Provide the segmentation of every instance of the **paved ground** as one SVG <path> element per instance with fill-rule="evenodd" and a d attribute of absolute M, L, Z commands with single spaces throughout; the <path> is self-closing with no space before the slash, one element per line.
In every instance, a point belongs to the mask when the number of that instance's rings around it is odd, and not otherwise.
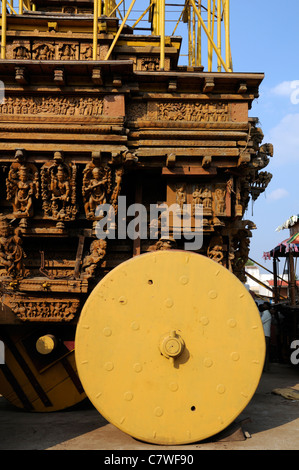
<path fill-rule="evenodd" d="M 147 450 L 155 452 L 159 451 L 176 450 L 182 451 L 213 450 L 299 450 L 299 400 L 291 400 L 272 393 L 275 388 L 293 387 L 299 384 L 299 370 L 286 365 L 271 364 L 271 371 L 263 374 L 260 384 L 253 398 L 237 421 L 250 418 L 250 422 L 243 425 L 243 431 L 248 432 L 250 437 L 235 441 L 216 441 L 212 439 L 208 442 L 197 443 L 190 445 L 172 447 L 158 446 L 142 443 L 126 435 L 104 420 L 88 401 L 68 411 L 45 414 L 29 414 L 18 410 L 11 406 L 4 398 L 0 397 L 0 450 L 103 450 L 110 451 Z"/>

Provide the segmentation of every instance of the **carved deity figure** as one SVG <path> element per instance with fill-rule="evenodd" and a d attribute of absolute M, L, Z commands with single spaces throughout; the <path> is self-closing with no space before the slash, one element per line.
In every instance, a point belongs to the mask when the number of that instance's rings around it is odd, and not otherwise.
<path fill-rule="evenodd" d="M 42 167 L 41 174 L 42 195 L 43 203 L 44 216 L 60 221 L 59 226 L 63 228 L 63 222 L 69 220 L 74 220 L 77 211 L 76 202 L 76 166 L 69 163 L 64 162 L 60 152 L 56 152 L 53 161 L 47 163 Z"/>
<path fill-rule="evenodd" d="M 207 256 L 214 261 L 220 264 L 222 264 L 223 258 L 224 258 L 223 249 L 223 242 L 222 237 L 213 237 L 209 245 L 207 252 Z"/>
<path fill-rule="evenodd" d="M 176 191 L 176 205 L 177 203 L 181 211 L 183 211 L 184 205 L 186 201 L 186 193 L 184 185 L 178 185 Z"/>
<path fill-rule="evenodd" d="M 93 56 L 92 46 L 90 45 L 85 45 L 81 46 L 81 59 L 86 60 L 91 60 Z"/>
<path fill-rule="evenodd" d="M 51 174 L 51 181 L 50 186 L 52 206 L 52 213 L 53 217 L 58 219 L 60 218 L 65 219 L 66 215 L 66 208 L 70 201 L 70 192 L 71 194 L 70 184 L 69 180 L 62 166 L 60 164 L 58 168 L 56 175 L 53 168 Z"/>
<path fill-rule="evenodd" d="M 149 248 L 149 251 L 163 251 L 167 250 L 176 249 L 177 247 L 176 239 L 172 238 L 161 237 L 156 243 Z"/>
<path fill-rule="evenodd" d="M 114 208 L 114 212 L 116 216 L 117 213 L 118 207 L 118 197 L 120 193 L 121 188 L 121 184 L 124 171 L 122 167 L 121 168 L 117 168 L 114 173 L 114 178 L 115 184 L 112 193 L 111 199 L 111 203 Z"/>
<path fill-rule="evenodd" d="M 0 215 L 0 277 L 6 277 L 14 279 L 21 279 L 25 277 L 28 273 L 24 266 L 24 262 L 25 254 L 22 247 L 21 229 L 17 227 L 12 235 L 12 230 L 9 225 L 6 218 L 2 215 Z"/>
<path fill-rule="evenodd" d="M 59 59 L 62 60 L 75 60 L 76 58 L 76 48 L 74 45 L 70 44 L 65 44 L 59 47 Z"/>
<path fill-rule="evenodd" d="M 97 239 L 92 242 L 90 246 L 90 253 L 83 259 L 82 268 L 84 272 L 83 276 L 86 278 L 90 278 L 94 276 L 95 272 L 101 261 L 102 261 L 101 265 L 103 265 L 103 260 L 106 255 L 107 243 L 104 239 Z"/>
<path fill-rule="evenodd" d="M 226 202 L 225 201 L 226 193 L 226 189 L 225 189 L 221 187 L 216 187 L 215 192 L 215 211 L 216 215 L 225 215 Z"/>
<path fill-rule="evenodd" d="M 26 59 L 30 59 L 30 51 L 25 46 L 21 45 L 18 45 L 14 47 L 13 52 L 13 59 L 21 60 Z"/>
<path fill-rule="evenodd" d="M 203 215 L 211 215 L 212 213 L 212 193 L 209 187 L 207 185 L 203 188 L 196 187 L 192 194 L 192 215 L 196 215 L 195 214 L 196 205 L 202 204 L 203 208 Z"/>
<path fill-rule="evenodd" d="M 37 168 L 32 164 L 26 163 L 22 152 L 16 152 L 16 162 L 12 163 L 8 175 L 6 182 L 7 194 L 7 198 L 12 204 L 14 217 L 19 218 L 27 218 L 33 216 L 33 200 L 39 198 L 39 181 Z"/>
<path fill-rule="evenodd" d="M 32 53 L 33 59 L 44 60 L 51 60 L 55 59 L 55 48 L 53 44 L 34 44 L 32 48 Z"/>
<path fill-rule="evenodd" d="M 95 219 L 95 214 L 96 208 L 100 205 L 104 204 L 108 201 L 108 197 L 111 191 L 111 169 L 105 166 L 97 166 L 93 163 L 87 165 L 83 172 L 83 185 L 82 192 L 84 200 L 84 206 L 86 217 L 89 219 Z"/>

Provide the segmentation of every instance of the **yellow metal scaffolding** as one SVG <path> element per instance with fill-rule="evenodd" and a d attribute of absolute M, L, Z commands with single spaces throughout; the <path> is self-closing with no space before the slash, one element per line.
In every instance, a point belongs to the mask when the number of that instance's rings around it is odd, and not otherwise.
<path fill-rule="evenodd" d="M 163 70 L 165 65 L 166 22 L 174 21 L 175 25 L 172 35 L 174 35 L 179 25 L 183 23 L 187 25 L 186 38 L 188 42 L 188 66 L 202 67 L 205 60 L 207 64 L 207 72 L 213 71 L 213 66 L 217 61 L 217 71 L 232 72 L 232 66 L 230 39 L 230 0 L 184 0 L 184 4 L 178 4 L 178 8 L 182 8 L 180 13 L 178 9 L 178 19 L 168 14 L 169 4 L 165 6 L 165 0 L 148 0 L 148 6 L 137 19 L 130 20 L 131 12 L 140 13 L 136 6 L 136 0 L 129 1 L 122 0 L 118 1 L 112 0 L 94 0 L 93 19 L 93 60 L 97 60 L 98 37 L 101 19 L 105 17 L 117 17 L 120 25 L 105 59 L 109 59 L 125 25 L 130 21 L 135 21 L 131 26 L 134 30 L 140 23 L 146 21 L 150 23 L 152 35 L 160 36 L 160 69 Z M 36 7 L 32 0 L 19 0 L 14 7 L 13 0 L 0 0 L 1 8 L 1 59 L 5 59 L 6 53 L 6 40 L 8 15 L 21 15 L 26 11 L 35 11 Z M 204 57 L 204 46 L 208 48 Z M 138 7 L 140 9 L 140 0 Z"/>

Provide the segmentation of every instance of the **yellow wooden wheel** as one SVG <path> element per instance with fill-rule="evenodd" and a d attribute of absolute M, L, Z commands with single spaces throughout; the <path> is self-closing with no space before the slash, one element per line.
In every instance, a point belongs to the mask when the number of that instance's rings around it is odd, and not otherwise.
<path fill-rule="evenodd" d="M 92 291 L 82 311 L 76 331 L 75 352 L 78 373 L 87 395 L 99 412 L 110 422 L 123 431 L 140 440 L 157 444 L 176 445 L 194 442 L 213 436 L 230 425 L 249 403 L 258 385 L 263 367 L 265 351 L 264 335 L 259 313 L 251 296 L 241 282 L 226 269 L 207 258 L 194 253 L 179 251 L 161 251 L 136 257 L 114 268 Z"/>
<path fill-rule="evenodd" d="M 74 331 L 57 326 L 49 325 L 41 326 L 20 325 L 16 326 L 1 326 L 0 337 L 5 344 L 5 364 L 0 365 L 0 393 L 11 403 L 17 407 L 27 411 L 46 412 L 62 410 L 81 402 L 86 396 L 77 374 L 74 353 Z"/>

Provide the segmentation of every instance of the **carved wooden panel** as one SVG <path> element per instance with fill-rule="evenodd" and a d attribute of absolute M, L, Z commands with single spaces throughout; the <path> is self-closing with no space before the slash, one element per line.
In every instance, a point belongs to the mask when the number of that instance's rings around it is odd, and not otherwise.
<path fill-rule="evenodd" d="M 216 102 L 198 101 L 173 101 L 175 100 L 159 102 L 151 101 L 147 103 L 145 102 L 135 102 L 129 103 L 127 110 L 128 116 L 128 120 L 148 119 L 152 120 L 173 121 L 209 122 L 229 122 L 231 119 L 230 104 L 220 101 Z"/>
<path fill-rule="evenodd" d="M 47 322 L 56 321 L 70 321 L 79 313 L 80 301 L 76 298 L 51 298 L 39 297 L 41 298 L 27 296 L 25 297 L 15 297 L 10 303 L 10 307 L 19 319 L 23 321 L 49 321 Z"/>
<path fill-rule="evenodd" d="M 21 96 L 7 96 L 2 104 L 0 104 L 0 116 L 15 115 L 49 116 L 73 116 L 77 117 L 92 116 L 98 116 L 103 114 L 103 99 L 99 98 L 70 96 Z"/>

